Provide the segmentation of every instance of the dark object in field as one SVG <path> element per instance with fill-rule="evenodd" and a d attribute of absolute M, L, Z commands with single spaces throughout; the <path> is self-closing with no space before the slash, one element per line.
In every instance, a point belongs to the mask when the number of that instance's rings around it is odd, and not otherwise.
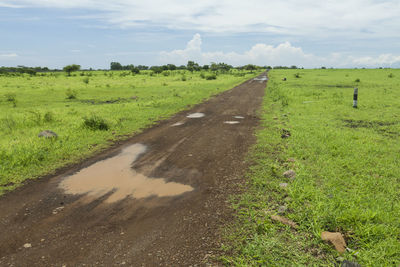
<path fill-rule="evenodd" d="M 352 262 L 345 260 L 341 263 L 341 265 L 339 266 L 344 267 L 361 267 L 361 265 L 359 265 L 359 264 L 355 262 Z"/>
<path fill-rule="evenodd" d="M 285 76 L 282 80 L 282 81 L 286 81 L 287 79 Z"/>
<path fill-rule="evenodd" d="M 353 101 L 353 108 L 357 108 L 358 94 L 358 88 L 354 88 Z"/>
<path fill-rule="evenodd" d="M 54 132 L 50 130 L 46 130 L 41 132 L 38 135 L 38 137 L 53 138 L 53 137 L 56 138 L 59 136 Z"/>
<path fill-rule="evenodd" d="M 346 250 L 346 243 L 341 233 L 337 232 L 328 232 L 326 231 L 321 233 L 321 239 L 328 242 L 332 244 L 339 253 L 344 253 Z"/>
<path fill-rule="evenodd" d="M 282 128 L 282 133 L 281 138 L 287 138 L 291 136 L 291 134 L 289 130 L 283 129 Z"/>

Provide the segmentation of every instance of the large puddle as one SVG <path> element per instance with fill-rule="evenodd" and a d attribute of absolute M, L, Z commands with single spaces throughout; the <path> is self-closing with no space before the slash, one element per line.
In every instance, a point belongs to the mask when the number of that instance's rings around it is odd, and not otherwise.
<path fill-rule="evenodd" d="M 152 196 L 162 197 L 175 196 L 194 190 L 191 186 L 173 182 L 167 182 L 162 178 L 151 178 L 135 171 L 132 167 L 132 163 L 142 154 L 146 152 L 146 146 L 139 144 L 135 144 L 124 149 L 116 156 L 97 162 L 73 175 L 67 177 L 60 183 L 59 187 L 65 190 L 66 194 L 85 194 L 94 197 L 100 197 L 105 195 L 111 193 L 106 202 L 114 202 L 125 199 L 126 197 L 139 198 L 144 198 Z"/>

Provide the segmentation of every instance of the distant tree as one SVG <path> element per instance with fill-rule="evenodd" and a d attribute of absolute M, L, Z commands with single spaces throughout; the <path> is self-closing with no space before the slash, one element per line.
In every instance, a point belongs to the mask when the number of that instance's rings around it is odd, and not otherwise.
<path fill-rule="evenodd" d="M 81 66 L 80 65 L 72 64 L 73 65 L 68 65 L 63 68 L 64 71 L 68 73 L 68 76 L 72 75 L 71 74 L 71 72 L 80 70 Z"/>
<path fill-rule="evenodd" d="M 176 65 L 172 64 L 167 64 L 168 70 L 176 70 L 177 69 Z"/>
<path fill-rule="evenodd" d="M 140 73 L 140 69 L 137 67 L 133 67 L 131 70 L 132 74 L 139 74 Z"/>
<path fill-rule="evenodd" d="M 209 70 L 209 65 L 203 65 L 202 69 L 205 70 Z"/>
<path fill-rule="evenodd" d="M 199 64 L 194 62 L 195 61 L 188 61 L 187 66 L 187 70 L 191 71 L 191 72 L 195 71 L 199 71 L 200 69 L 200 68 Z"/>
<path fill-rule="evenodd" d="M 148 66 L 140 65 L 139 65 L 136 67 L 140 70 L 147 70 L 150 68 Z"/>
<path fill-rule="evenodd" d="M 159 66 L 151 66 L 150 69 L 151 70 L 155 73 L 158 74 L 162 72 L 164 70 Z"/>
<path fill-rule="evenodd" d="M 250 64 L 246 65 L 244 67 L 245 70 L 249 70 L 252 71 L 257 69 L 257 66 Z"/>
<path fill-rule="evenodd" d="M 118 62 L 111 62 L 110 65 L 110 69 L 113 70 L 121 70 L 123 69 L 122 65 Z"/>
<path fill-rule="evenodd" d="M 289 68 L 293 69 L 297 69 L 298 67 L 294 65 L 293 65 Z"/>

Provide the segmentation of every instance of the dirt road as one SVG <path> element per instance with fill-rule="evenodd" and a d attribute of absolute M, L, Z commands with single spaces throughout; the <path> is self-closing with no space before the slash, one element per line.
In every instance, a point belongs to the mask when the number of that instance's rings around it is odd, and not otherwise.
<path fill-rule="evenodd" d="M 56 176 L 43 178 L 32 182 L 0 198 L 0 266 L 113 266 L 117 265 L 136 266 L 176 266 L 203 265 L 211 260 L 220 246 L 221 227 L 232 219 L 232 213 L 227 202 L 228 195 L 236 193 L 238 183 L 243 183 L 243 174 L 246 167 L 244 159 L 249 147 L 255 140 L 253 133 L 258 121 L 257 112 L 260 107 L 266 84 L 265 73 L 257 78 L 246 82 L 170 119 L 166 120 L 123 143 L 115 146 L 107 151 L 67 170 L 60 170 Z"/>

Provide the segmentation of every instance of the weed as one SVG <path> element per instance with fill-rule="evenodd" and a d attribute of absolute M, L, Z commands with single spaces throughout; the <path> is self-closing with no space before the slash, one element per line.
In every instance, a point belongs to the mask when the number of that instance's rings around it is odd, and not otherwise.
<path fill-rule="evenodd" d="M 5 94 L 4 95 L 4 96 L 6 100 L 7 101 L 12 103 L 14 108 L 15 107 L 17 106 L 17 101 L 16 94 L 14 93 L 7 93 Z"/>
<path fill-rule="evenodd" d="M 50 111 L 49 111 L 45 113 L 43 117 L 43 120 L 48 123 L 51 122 L 55 121 L 54 120 L 54 114 Z"/>
<path fill-rule="evenodd" d="M 388 76 L 388 78 L 393 78 L 394 77 L 393 73 L 390 73 Z"/>
<path fill-rule="evenodd" d="M 359 83 L 361 81 L 358 77 L 355 81 L 357 83 Z"/>
<path fill-rule="evenodd" d="M 90 83 L 89 82 L 89 77 L 85 77 L 85 79 L 84 77 L 82 81 L 86 84 Z"/>
<path fill-rule="evenodd" d="M 105 131 L 109 129 L 109 125 L 107 121 L 101 117 L 97 115 L 92 115 L 89 117 L 84 117 L 83 120 L 84 118 L 83 126 L 89 129 L 94 130 L 100 130 Z"/>
<path fill-rule="evenodd" d="M 217 75 L 215 73 L 211 73 L 205 76 L 206 81 L 207 80 L 216 80 L 217 79 Z"/>
<path fill-rule="evenodd" d="M 187 79 L 185 75 L 182 75 L 181 77 L 181 81 L 186 81 Z"/>
<path fill-rule="evenodd" d="M 66 92 L 66 96 L 68 96 L 65 98 L 72 100 L 72 99 L 76 99 L 77 97 L 77 91 L 72 89 L 68 88 Z"/>

